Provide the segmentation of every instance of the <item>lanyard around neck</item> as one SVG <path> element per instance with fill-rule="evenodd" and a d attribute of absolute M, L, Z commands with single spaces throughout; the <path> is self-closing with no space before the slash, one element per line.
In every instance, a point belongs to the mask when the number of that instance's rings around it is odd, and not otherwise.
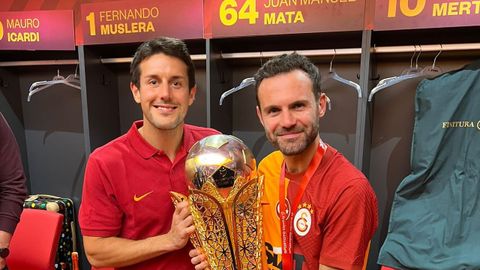
<path fill-rule="evenodd" d="M 292 250 L 293 246 L 293 234 L 292 230 L 293 222 L 293 216 L 307 186 L 310 180 L 317 169 L 324 155 L 326 148 L 322 141 L 320 142 L 317 148 L 317 150 L 301 180 L 298 191 L 291 206 L 287 214 L 287 197 L 285 194 L 285 176 L 286 166 L 285 161 L 283 161 L 281 171 L 279 187 L 280 187 L 279 194 L 280 213 L 282 244 L 282 270 L 293 270 L 293 254 Z"/>

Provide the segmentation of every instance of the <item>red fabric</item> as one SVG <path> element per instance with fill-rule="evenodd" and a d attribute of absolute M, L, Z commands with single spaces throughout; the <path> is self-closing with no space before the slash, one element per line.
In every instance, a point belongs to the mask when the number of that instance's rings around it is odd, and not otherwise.
<path fill-rule="evenodd" d="M 338 152 L 329 146 L 320 166 L 307 187 L 298 208 L 294 210 L 294 224 L 297 228 L 294 232 L 294 249 L 295 269 L 318 269 L 320 264 L 342 269 L 361 269 L 363 265 L 367 246 L 378 224 L 377 209 L 377 202 L 374 192 L 365 176 L 360 172 Z M 264 237 L 266 244 L 266 253 L 264 259 L 264 269 L 279 269 L 281 257 L 277 255 L 281 244 L 280 229 L 278 223 L 278 216 L 275 212 L 278 199 L 278 179 L 282 157 L 280 153 L 276 152 L 262 161 L 259 166 L 259 172 L 265 175 L 265 184 L 264 197 L 262 202 L 264 211 Z M 288 197 L 293 198 L 298 187 L 295 179 L 291 179 L 288 185 Z M 300 236 L 302 229 L 306 233 Z M 302 219 L 302 212 L 306 218 Z"/>
<path fill-rule="evenodd" d="M 218 134 L 216 130 L 186 125 L 184 127 L 184 139 L 173 163 L 168 158 L 164 153 L 156 149 L 146 142 L 138 132 L 138 128 L 142 126 L 142 121 L 134 123 L 128 133 L 97 149 L 91 154 L 87 164 L 83 189 L 82 202 L 79 213 L 79 220 L 82 234 L 86 236 L 105 237 L 114 236 L 136 240 L 167 233 L 170 228 L 174 207 L 170 198 L 169 191 L 174 191 L 187 194 L 187 186 L 185 178 L 184 165 L 188 149 L 197 141 L 209 135 Z M 193 246 L 189 245 L 182 249 L 123 269 L 193 269 L 188 252 Z M 138 198 L 144 196 L 140 201 L 134 201 L 134 196 Z"/>
<path fill-rule="evenodd" d="M 10 254 L 7 258 L 8 269 L 13 270 L 47 270 L 54 269 L 54 263 L 60 235 L 62 227 L 63 215 L 55 212 L 35 209 L 24 209 L 21 216 L 15 232 L 10 243 Z"/>

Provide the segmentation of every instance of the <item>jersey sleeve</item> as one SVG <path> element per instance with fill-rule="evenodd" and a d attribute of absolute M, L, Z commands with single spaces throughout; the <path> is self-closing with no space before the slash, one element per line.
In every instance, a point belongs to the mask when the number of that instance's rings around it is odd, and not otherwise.
<path fill-rule="evenodd" d="M 79 212 L 79 222 L 83 236 L 106 237 L 117 236 L 121 228 L 123 213 L 119 207 L 113 192 L 112 183 L 107 170 L 100 161 L 91 156 L 88 161 L 86 166 L 82 196 L 82 201 Z"/>
<path fill-rule="evenodd" d="M 369 243 L 378 225 L 377 208 L 377 202 L 376 197 L 369 183 L 366 179 L 356 179 L 338 194 L 333 202 L 326 211 L 328 216 L 324 229 L 324 235 L 319 263 L 325 265 L 345 269 L 361 269 L 363 265 L 366 251 Z"/>

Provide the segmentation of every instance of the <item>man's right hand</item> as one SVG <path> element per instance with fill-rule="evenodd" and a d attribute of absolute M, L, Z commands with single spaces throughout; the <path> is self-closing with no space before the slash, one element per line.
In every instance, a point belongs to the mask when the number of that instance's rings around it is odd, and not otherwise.
<path fill-rule="evenodd" d="M 195 229 L 193 223 L 193 219 L 190 212 L 189 205 L 187 201 L 182 201 L 177 204 L 172 219 L 172 223 L 171 228 L 169 232 L 170 239 L 174 249 L 178 249 L 182 248 L 186 245 L 189 240 L 189 236 L 193 233 Z"/>
<path fill-rule="evenodd" d="M 189 255 L 191 258 L 191 263 L 194 265 L 196 270 L 201 270 L 210 269 L 209 266 L 207 259 L 206 261 L 206 256 L 200 251 L 196 249 L 192 249 L 191 251 L 190 249 Z"/>

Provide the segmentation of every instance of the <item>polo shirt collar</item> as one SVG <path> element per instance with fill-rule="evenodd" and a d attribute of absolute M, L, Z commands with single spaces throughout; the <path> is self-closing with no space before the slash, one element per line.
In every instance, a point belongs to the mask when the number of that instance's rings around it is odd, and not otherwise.
<path fill-rule="evenodd" d="M 148 143 L 141 135 L 138 130 L 140 128 L 143 126 L 143 121 L 139 120 L 134 122 L 131 127 L 127 134 L 128 139 L 130 142 L 134 150 L 141 156 L 145 159 L 152 158 L 154 155 L 163 153 L 163 151 L 157 149 Z M 178 153 L 177 154 L 181 153 L 183 151 L 187 152 L 193 145 L 196 142 L 190 129 L 190 125 L 184 124 L 183 127 L 183 140 Z"/>

